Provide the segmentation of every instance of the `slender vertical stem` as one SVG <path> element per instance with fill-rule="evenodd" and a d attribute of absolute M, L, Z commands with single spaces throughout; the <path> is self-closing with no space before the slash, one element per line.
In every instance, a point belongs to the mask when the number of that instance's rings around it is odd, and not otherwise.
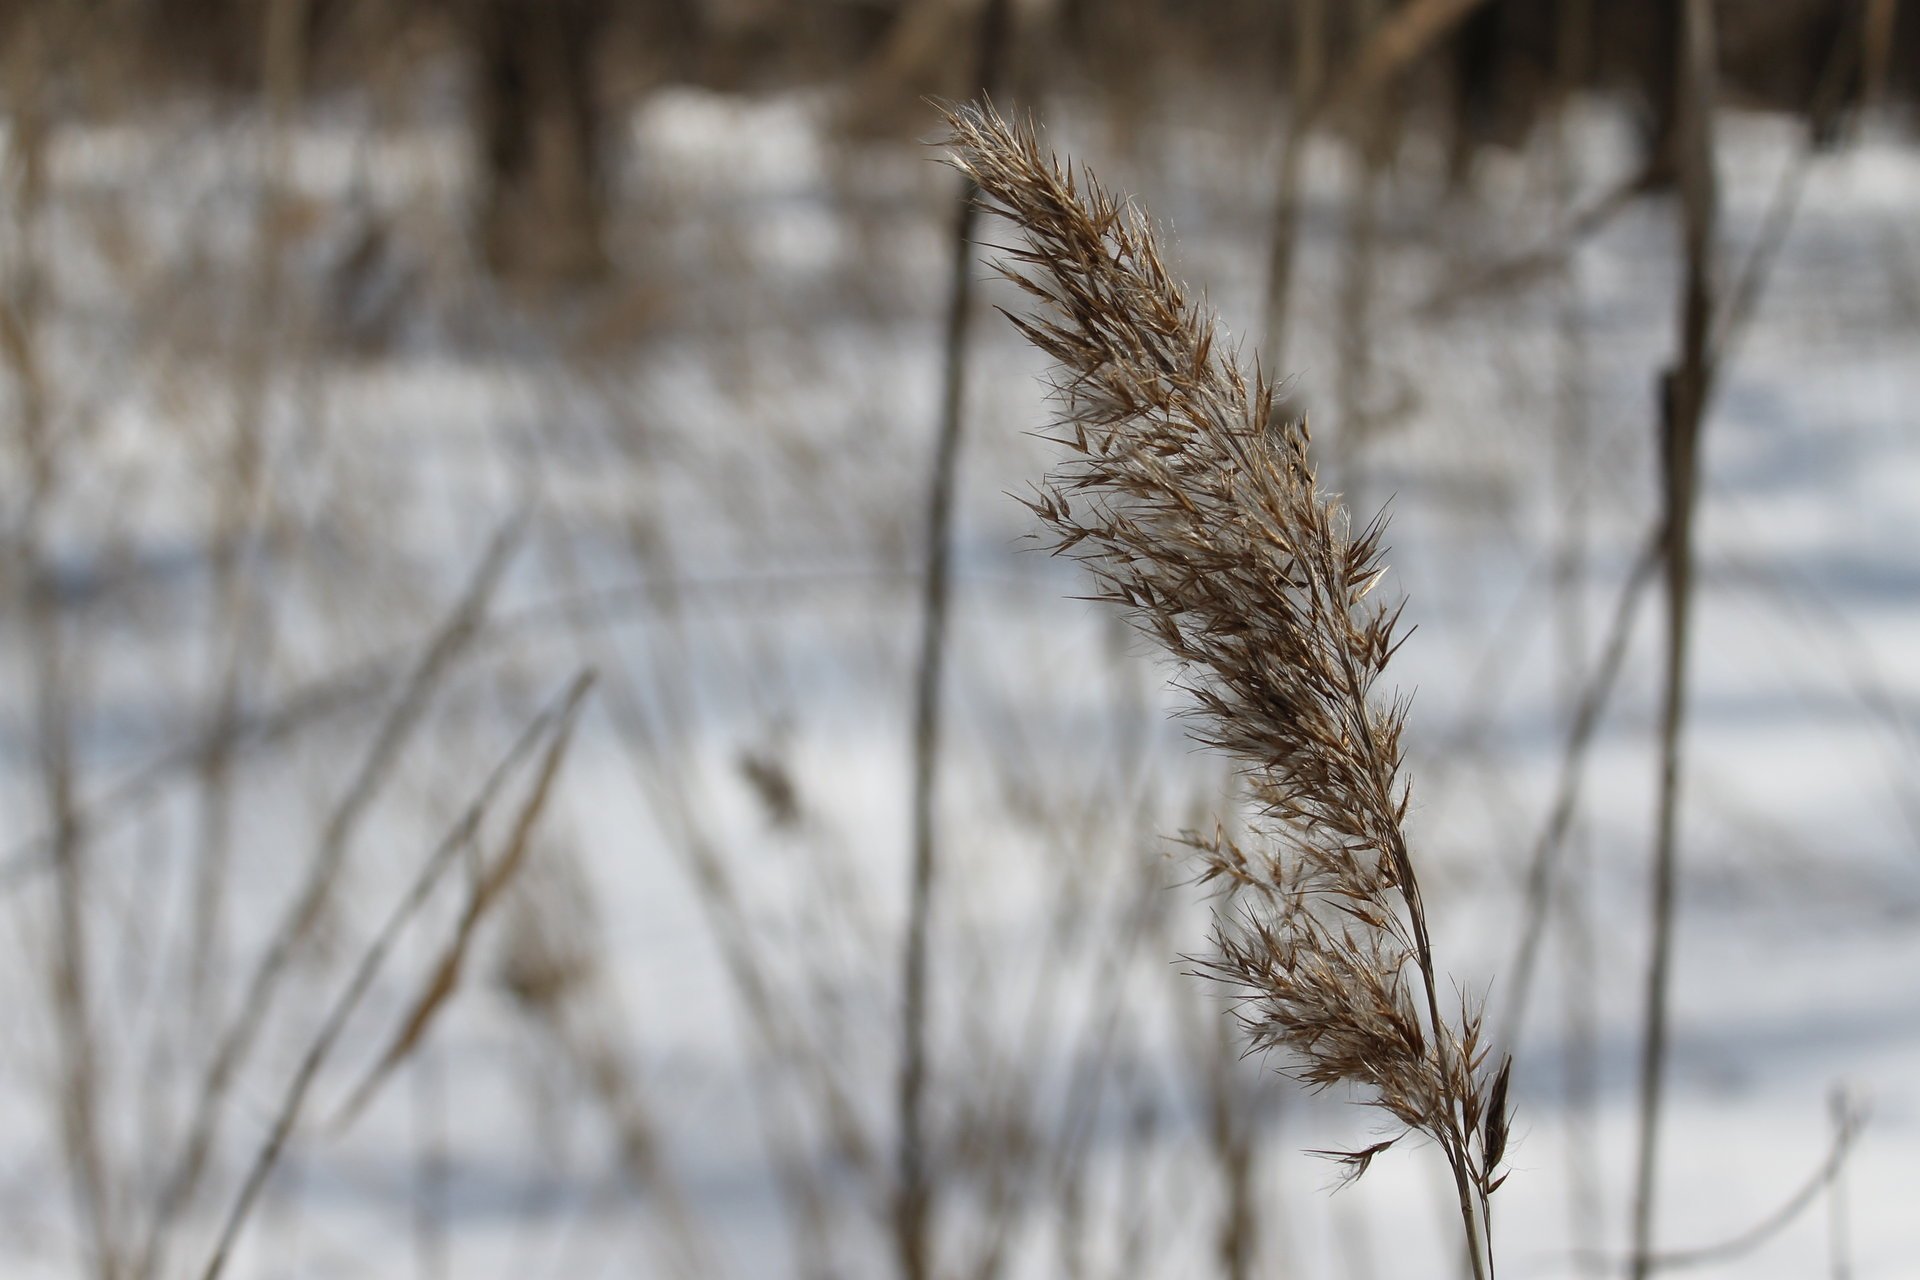
<path fill-rule="evenodd" d="M 1554 570 L 1561 710 L 1570 726 L 1579 720 L 1589 624 L 1586 607 L 1589 528 L 1587 477 L 1591 462 L 1587 405 L 1586 329 L 1576 257 L 1570 258 L 1559 286 L 1557 337 L 1558 424 L 1554 436 L 1554 472 L 1562 510 Z M 1561 891 L 1563 980 L 1566 988 L 1562 1080 L 1567 1106 L 1568 1210 L 1572 1242 L 1584 1257 L 1599 1252 L 1599 1175 L 1594 1156 L 1595 1030 L 1593 932 L 1587 909 L 1589 850 L 1576 818 L 1567 836 L 1567 866 Z M 1593 15 L 1592 0 L 1561 0 L 1556 33 L 1554 126 L 1551 159 L 1556 236 L 1566 237 L 1575 207 L 1578 153 L 1571 115 L 1579 89 L 1588 74 L 1588 39 Z"/>
<path fill-rule="evenodd" d="M 267 948 L 246 977 L 238 1008 L 219 1033 L 196 1086 L 188 1123 L 157 1187 L 134 1278 L 148 1280 L 168 1272 L 166 1253 L 176 1242 L 173 1227 L 190 1208 L 208 1170 L 232 1096 L 233 1086 L 252 1054 L 293 963 L 303 954 L 342 874 L 362 822 L 413 737 L 442 679 L 479 629 L 494 589 L 518 542 L 520 525 L 517 521 L 499 531 L 456 609 L 428 644 L 359 763 L 347 787 L 326 818 L 304 871 L 301 885 L 272 928 Z"/>
<path fill-rule="evenodd" d="M 307 0 L 271 0 L 266 9 L 261 55 L 265 123 L 252 266 L 234 395 L 228 471 L 219 494 L 210 560 L 214 601 L 211 622 L 221 639 L 209 647 L 213 707 L 205 735 L 206 749 L 201 764 L 200 827 L 187 938 L 187 1025 L 196 1037 L 205 1035 L 218 1004 L 216 984 L 225 967 L 226 892 L 231 850 L 232 805 L 231 778 L 245 682 L 253 656 L 263 640 L 264 615 L 244 575 L 247 548 L 264 507 L 264 440 L 281 285 L 290 123 L 302 93 Z"/>
<path fill-rule="evenodd" d="M 558 702 L 535 718 L 482 786 L 465 813 L 435 849 L 357 961 L 343 990 L 337 995 L 284 1091 L 267 1133 L 225 1215 L 200 1280 L 218 1280 L 224 1274 L 259 1197 L 283 1158 L 315 1081 L 410 920 L 417 915 L 458 856 L 478 840 L 486 815 L 511 775 L 544 734 L 546 741 L 526 797 L 509 829 L 508 850 L 524 842 L 543 813 L 571 743 L 578 716 L 595 678 L 584 670 L 572 680 Z"/>
<path fill-rule="evenodd" d="M 1865 0 L 1866 9 L 1862 22 L 1861 50 L 1862 66 L 1860 105 L 1864 108 L 1876 107 L 1885 93 L 1887 78 L 1893 52 L 1899 0 Z"/>
<path fill-rule="evenodd" d="M 1285 135 L 1279 161 L 1268 275 L 1266 285 L 1262 366 L 1268 377 L 1281 377 L 1286 350 L 1287 316 L 1299 230 L 1302 176 L 1324 74 L 1326 35 L 1325 0 L 1293 0 L 1291 37 L 1293 58 L 1289 81 L 1289 101 Z"/>
<path fill-rule="evenodd" d="M 1645 1026 L 1640 1076 L 1639 1135 L 1632 1228 L 1631 1278 L 1643 1280 L 1651 1273 L 1660 1115 L 1664 1092 L 1677 873 L 1682 748 L 1692 593 L 1693 519 L 1697 496 L 1699 440 L 1711 372 L 1712 256 L 1716 198 L 1712 134 L 1715 44 L 1712 0 L 1681 0 L 1676 92 L 1678 107 L 1677 149 L 1684 273 L 1680 301 L 1680 350 L 1678 364 L 1663 377 L 1664 499 L 1667 510 L 1666 551 L 1667 640 L 1660 739 L 1661 762 L 1651 891 L 1651 954 L 1647 972 Z"/>
<path fill-rule="evenodd" d="M 1827 1187 L 1829 1265 L 1830 1280 L 1851 1280 L 1853 1271 L 1846 1189 L 1846 1173 L 1844 1159 L 1835 1160 Z M 1835 1137 L 1835 1150 L 1843 1152 L 1848 1142 L 1850 1127 L 1856 1122 L 1844 1089 L 1836 1088 L 1830 1099 L 1830 1107 Z"/>
<path fill-rule="evenodd" d="M 964 386 L 970 346 L 969 323 L 973 299 L 973 246 L 979 215 L 976 187 L 970 180 L 964 184 L 955 211 L 938 435 L 933 462 L 925 540 L 926 567 L 921 605 L 921 638 L 915 683 L 911 783 L 911 861 L 908 912 L 902 960 L 901 1064 L 896 1101 L 898 1141 L 894 1227 L 898 1269 L 904 1280 L 925 1280 L 931 1269 L 930 1209 L 932 1193 L 926 1135 L 927 1037 L 931 915 L 937 864 L 934 795 L 941 736 L 941 702 L 950 593 L 951 530 L 964 411 Z M 984 94 L 998 81 L 1009 0 L 987 0 L 979 40 L 976 82 Z"/>
<path fill-rule="evenodd" d="M 1358 139 L 1353 149 L 1358 167 L 1353 173 L 1345 231 L 1337 317 L 1338 340 L 1335 391 L 1334 475 L 1350 511 L 1366 511 L 1368 502 L 1362 490 L 1360 453 L 1374 426 L 1374 346 L 1379 336 L 1373 304 L 1379 251 L 1381 190 L 1393 137 L 1391 86 L 1383 84 L 1373 96 L 1355 104 Z M 1355 17 L 1369 38 L 1388 24 L 1383 0 L 1354 0 Z"/>
<path fill-rule="evenodd" d="M 411 1075 L 410 1114 L 414 1151 L 412 1224 L 414 1271 L 423 1280 L 444 1280 L 449 1273 L 447 1262 L 448 1176 L 446 1071 L 437 1048 L 424 1045 L 417 1055 Z"/>
<path fill-rule="evenodd" d="M 1450 1091 L 1446 1101 L 1446 1131 L 1441 1142 L 1454 1182 L 1472 1280 L 1491 1280 L 1491 1244 L 1484 1192 L 1476 1203 L 1476 1189 L 1481 1180 L 1474 1176 L 1470 1147 L 1472 1136 L 1467 1100 Z M 1404 838 L 1396 827 L 1391 834 L 1390 854 L 1397 871 L 1398 886 L 1410 925 L 1430 1029 L 1433 1050 L 1442 1080 L 1453 1081 L 1451 1060 L 1457 1050 L 1449 1041 L 1447 1026 L 1441 1015 L 1437 995 L 1438 981 L 1421 891 Z M 1393 781 L 1387 755 L 1376 740 L 1370 718 L 1364 712 L 1353 719 L 1367 759 L 1374 763 L 1376 803 L 1383 812 L 1393 812 Z M 1349 649 L 1339 654 L 1351 704 L 1364 710 L 1368 693 Z"/>
<path fill-rule="evenodd" d="M 1208 1134 L 1212 1155 L 1218 1167 L 1224 1192 L 1216 1240 L 1220 1275 L 1226 1280 L 1253 1280 L 1260 1241 L 1260 1214 L 1255 1194 L 1254 1092 L 1237 1075 L 1241 1057 L 1235 1046 L 1232 1022 L 1226 1018 L 1215 1018 L 1215 1042 L 1208 1066 Z"/>
<path fill-rule="evenodd" d="M 1379 0 L 1358 2 L 1363 38 L 1357 49 L 1340 61 L 1338 74 L 1328 76 L 1328 6 L 1325 0 L 1293 0 L 1295 61 L 1288 124 L 1279 164 L 1272 247 L 1266 289 L 1261 365 L 1270 378 L 1280 377 L 1285 351 L 1287 300 L 1291 287 L 1305 149 L 1315 125 L 1350 107 L 1378 115 L 1374 99 L 1387 90 L 1398 76 L 1489 0 L 1413 0 L 1382 15 Z"/>
<path fill-rule="evenodd" d="M 7 551 L 25 597 L 35 743 L 49 831 L 49 860 L 54 874 L 48 996 L 57 1038 L 59 1135 L 88 1273 L 109 1280 L 120 1275 L 119 1239 L 99 1121 L 101 1082 L 94 1031 L 90 933 L 87 912 L 87 838 L 76 798 L 74 644 L 48 576 L 42 520 L 62 478 L 41 342 L 47 290 L 44 231 L 48 199 L 47 155 L 53 124 L 48 108 L 45 76 L 68 32 L 62 7 L 51 4 L 25 14 L 9 51 L 9 131 L 5 178 L 11 200 L 3 295 L 9 341 L 4 342 L 5 372 L 14 384 L 12 400 L 26 492 L 18 497 L 17 532 Z"/>

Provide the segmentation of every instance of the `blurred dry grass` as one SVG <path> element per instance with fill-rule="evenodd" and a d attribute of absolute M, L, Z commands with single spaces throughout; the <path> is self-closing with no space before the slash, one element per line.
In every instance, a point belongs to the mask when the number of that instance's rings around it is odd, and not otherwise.
<path fill-rule="evenodd" d="M 10 1273 L 140 1277 L 233 1274 L 893 1274 L 899 955 L 907 904 L 909 703 L 955 187 L 922 147 L 938 120 L 920 95 L 973 91 L 956 53 L 982 15 L 968 3 L 570 5 L 566 33 L 526 6 L 43 2 L 5 5 L 4 405 L 5 901 L 1 1201 Z M 1398 494 L 1399 581 L 1424 603 L 1412 671 L 1425 727 L 1408 739 L 1447 952 L 1500 1018 L 1511 941 L 1537 926 L 1543 994 L 1516 1086 L 1542 1118 L 1529 1210 L 1572 1266 L 1617 1262 L 1624 1171 L 1609 1129 L 1640 965 L 1639 901 L 1648 703 L 1635 557 L 1655 526 L 1651 387 L 1678 259 L 1591 247 L 1620 234 L 1659 244 L 1660 53 L 1636 45 L 1662 6 L 1434 5 L 1209 7 L 1016 3 L 1004 92 L 1173 226 L 1181 273 L 1284 345 L 1331 472 L 1358 503 Z M 1025 526 L 1003 496 L 1044 471 L 1032 360 L 964 311 L 968 436 L 958 457 L 944 741 L 930 807 L 944 866 L 929 911 L 924 1160 L 931 1275 L 1441 1274 L 1450 1188 L 1418 1154 L 1329 1204 L 1299 1149 L 1355 1145 L 1353 1117 L 1297 1095 L 1221 1035 L 1221 1005 L 1170 960 L 1204 946 L 1206 913 L 1166 835 L 1243 820 L 1252 800 L 1182 744 L 1159 671 L 1115 625 L 1059 600 L 1079 589 L 1060 567 L 1006 550 Z M 1806 352 L 1808 400 L 1770 406 L 1788 440 L 1730 444 L 1837 468 L 1849 458 L 1793 452 L 1827 364 L 1894 397 L 1915 327 L 1913 241 L 1872 190 L 1822 211 L 1818 175 L 1862 135 L 1885 156 L 1914 81 L 1915 8 L 1867 0 L 1723 21 L 1729 101 L 1802 113 L 1734 120 L 1722 262 L 1751 295 L 1714 354 Z M 1838 837 L 1768 809 L 1765 777 L 1707 759 L 1687 773 L 1701 895 L 1736 922 L 1774 902 L 1871 922 L 1911 900 L 1912 741 L 1900 653 L 1852 628 L 1847 580 L 1777 555 L 1767 478 L 1751 497 L 1711 490 L 1700 576 L 1773 635 L 1858 767 L 1832 790 L 1860 816 Z M 1530 876 L 1527 851 L 1559 785 L 1553 873 Z M 1821 1173 L 1825 1119 L 1775 1164 Z M 1679 1203 L 1662 1218 L 1688 1240 L 1726 1231 Z M 1452 22 L 1396 62 L 1394 41 L 1441 12 Z M 1819 231 L 1798 261 L 1768 209 Z M 524 171 L 488 162 L 505 134 L 535 157 Z M 1819 1244 L 1846 1258 L 1845 1213 Z"/>

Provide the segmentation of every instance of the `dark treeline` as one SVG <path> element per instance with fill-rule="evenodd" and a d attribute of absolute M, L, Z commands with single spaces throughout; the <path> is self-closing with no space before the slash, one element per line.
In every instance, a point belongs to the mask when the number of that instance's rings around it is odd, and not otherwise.
<path fill-rule="evenodd" d="M 801 84 L 845 84 L 851 124 L 917 136 L 926 120 L 922 97 L 968 94 L 960 48 L 978 19 L 979 0 L 771 0 L 720 5 L 712 0 L 13 0 L 0 4 L 0 37 L 16 47 L 28 32 L 40 57 L 91 78 L 103 91 L 65 96 L 99 110 L 127 110 L 159 93 L 227 97 L 243 108 L 262 90 L 273 23 L 293 44 L 302 93 L 342 92 L 403 76 L 425 61 L 455 59 L 466 69 L 466 104 L 483 181 L 475 192 L 474 234 L 485 261 L 502 274 L 548 280 L 590 279 L 603 271 L 610 115 L 669 83 L 748 93 Z M 1672 129 L 1677 0 L 1485 0 L 1442 28 L 1402 77 L 1396 101 L 1422 100 L 1419 120 L 1444 122 L 1460 163 L 1484 145 L 1515 145 L 1570 90 L 1611 93 L 1640 121 L 1656 172 Z M 1015 96 L 1053 87 L 1135 103 L 1205 67 L 1209 82 L 1243 87 L 1247 101 L 1277 112 L 1295 57 L 1297 1 L 1047 0 L 1017 7 Z M 1867 100 L 1909 103 L 1920 88 L 1920 6 L 1889 0 L 1720 0 L 1722 80 L 1729 101 L 1806 116 L 1816 138 L 1831 139 Z M 1319 64 L 1337 71 L 1377 25 L 1433 0 L 1357 5 L 1321 1 Z"/>

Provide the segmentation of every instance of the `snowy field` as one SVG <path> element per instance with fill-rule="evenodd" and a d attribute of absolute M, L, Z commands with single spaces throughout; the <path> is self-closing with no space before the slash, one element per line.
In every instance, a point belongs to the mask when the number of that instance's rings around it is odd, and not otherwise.
<path fill-rule="evenodd" d="M 428 120 L 374 130 L 348 110 L 317 114 L 290 139 L 268 247 L 258 229 L 269 154 L 246 123 L 190 110 L 55 136 L 44 206 L 8 212 L 10 318 L 7 446 L 0 898 L 0 1274 L 95 1275 L 99 1240 L 160 1276 L 198 1276 L 309 1051 L 387 917 L 477 796 L 486 809 L 321 1063 L 228 1272 L 242 1277 L 891 1275 L 887 1218 L 907 857 L 911 693 L 954 178 L 912 145 L 839 139 L 817 102 L 672 92 L 633 118 L 617 232 L 624 284 L 590 298 L 528 306 L 486 285 L 462 249 L 463 135 Z M 1911 1276 L 1920 1250 L 1920 454 L 1920 151 L 1876 129 L 1808 163 L 1787 121 L 1724 120 L 1726 272 L 1746 267 L 1787 177 L 1799 202 L 1709 415 L 1659 1239 L 1677 1253 L 1735 1241 L 1816 1188 L 1762 1243 L 1691 1267 L 1701 1277 Z M 1396 1150 L 1349 1190 L 1309 1150 L 1367 1143 L 1373 1113 L 1288 1088 L 1220 1040 L 1222 1002 L 1179 959 L 1204 949 L 1205 907 L 1169 837 L 1232 813 L 1224 770 L 1185 743 L 1162 666 L 1083 593 L 1072 566 L 1030 551 L 1021 494 L 1048 466 L 1039 362 L 987 304 L 1019 301 L 989 282 L 974 327 L 939 802 L 932 1094 L 943 1276 L 1215 1276 L 1226 1196 L 1212 1118 L 1224 1098 L 1251 1134 L 1260 1274 L 1398 1279 L 1459 1274 L 1446 1170 L 1430 1149 Z M 1439 158 L 1415 143 L 1383 184 L 1364 362 L 1344 348 L 1351 162 L 1330 142 L 1312 151 L 1288 368 L 1347 491 L 1392 507 L 1393 580 L 1417 629 L 1395 662 L 1412 707 L 1415 828 L 1443 963 L 1503 1027 L 1527 862 L 1560 776 L 1571 691 L 1586 684 L 1654 516 L 1653 381 L 1673 350 L 1674 212 L 1662 199 L 1628 204 L 1554 271 L 1512 288 L 1465 290 L 1497 263 L 1555 242 L 1548 146 L 1485 160 L 1473 191 L 1444 194 Z M 1617 1274 L 1631 1187 L 1662 612 L 1658 587 L 1640 592 L 1619 682 L 1581 767 L 1578 816 L 1520 1037 L 1513 1175 L 1494 1202 L 1503 1276 Z M 1127 132 L 1063 105 L 1048 137 L 1155 213 L 1181 275 L 1255 345 L 1272 197 L 1271 131 L 1204 97 Z M 208 1071 L 316 863 L 332 871 L 232 1078 L 209 1092 Z M 401 1033 L 491 866 L 525 860 L 474 934 L 453 995 L 415 1043 Z M 524 851 L 515 842 L 553 721 L 517 756 L 514 742 L 588 668 L 597 678 Z M 1635 164 L 1625 128 L 1597 113 L 1576 126 L 1573 208 L 1600 197 Z M 208 1091 L 219 1121 L 190 1194 L 161 1216 Z M 79 1112 L 100 1160 L 91 1200 L 72 1169 Z M 1833 1178 L 1837 1096 L 1865 1119 Z M 95 1082 L 76 1112 L 76 1062 Z"/>

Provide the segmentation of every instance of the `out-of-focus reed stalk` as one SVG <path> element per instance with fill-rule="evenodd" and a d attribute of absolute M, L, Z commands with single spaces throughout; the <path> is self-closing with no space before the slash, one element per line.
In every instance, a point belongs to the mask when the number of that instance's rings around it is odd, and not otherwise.
<path fill-rule="evenodd" d="M 932 1270 L 931 1216 L 933 1189 L 926 1128 L 928 999 L 934 883 L 938 869 L 935 822 L 935 785 L 942 733 L 941 706 L 949 607 L 952 524 L 964 411 L 969 324 L 973 308 L 972 258 L 978 212 L 971 185 L 961 192 L 953 226 L 950 293 L 945 332 L 940 415 L 929 493 L 919 651 L 916 666 L 912 733 L 911 838 L 908 914 L 901 956 L 902 997 L 900 1066 L 895 1103 L 897 1140 L 893 1226 L 900 1274 L 907 1280 L 923 1280 Z M 974 81 L 982 93 L 991 92 L 999 77 L 1012 0 L 987 0 L 981 13 Z"/>
<path fill-rule="evenodd" d="M 1374 354 L 1381 341 L 1381 323 L 1374 304 L 1379 281 L 1382 187 L 1398 141 L 1392 85 L 1383 85 L 1379 92 L 1357 102 L 1352 110 L 1354 136 L 1335 310 L 1337 334 L 1333 401 L 1335 428 L 1331 464 L 1335 480 L 1352 508 L 1364 505 L 1362 452 L 1380 427 Z M 1369 35 L 1384 26 L 1386 15 L 1381 0 L 1353 0 L 1354 18 Z M 1277 373 L 1278 365 L 1268 365 L 1267 373 Z"/>
<path fill-rule="evenodd" d="M 89 835 L 81 815 L 76 744 L 82 646 L 64 617 L 53 581 L 46 515 L 65 484 L 68 470 L 50 392 L 45 330 L 50 292 L 48 276 L 49 167 L 54 128 L 49 71 L 71 47 L 72 30 L 63 13 L 35 11 L 23 14 L 8 47 L 6 104 L 9 122 L 4 174 L 9 214 L 0 273 L 0 365 L 7 378 L 24 485 L 12 504 L 3 559 L 26 606 L 28 666 L 38 770 L 49 832 L 48 858 L 54 877 L 48 964 L 48 997 L 57 1041 L 59 1141 L 71 1188 L 76 1235 L 83 1241 L 84 1273 L 112 1280 L 123 1274 L 119 1218 L 101 1119 L 104 1071 L 97 1040 L 95 983 L 89 911 Z"/>
<path fill-rule="evenodd" d="M 1275 209 L 1265 299 L 1265 319 L 1261 352 L 1263 367 L 1271 372 L 1283 368 L 1286 350 L 1288 307 L 1292 286 L 1302 200 L 1302 184 L 1314 113 L 1325 71 L 1327 26 L 1324 0 L 1296 0 L 1292 7 L 1292 65 L 1289 78 L 1289 103 L 1276 184 Z"/>
<path fill-rule="evenodd" d="M 1355 533 L 1339 500 L 1321 490 L 1309 460 L 1306 422 L 1276 416 L 1271 386 L 1244 373 L 1209 315 L 1169 275 L 1147 222 L 1089 177 L 1060 167 L 1030 133 L 984 107 L 951 110 L 953 162 L 977 184 L 986 206 L 1019 226 L 1026 245 L 1008 253 L 1007 277 L 1042 303 L 1045 314 L 1012 322 L 1058 364 L 1056 438 L 1074 454 L 1030 502 L 1061 551 L 1083 562 L 1107 599 L 1180 662 L 1200 741 L 1229 755 L 1241 768 L 1258 814 L 1245 843 L 1221 835 L 1197 841 L 1203 880 L 1224 889 L 1205 972 L 1235 988 L 1254 1049 L 1283 1051 L 1295 1076 L 1310 1087 L 1348 1086 L 1404 1126 L 1399 1133 L 1359 1150 L 1334 1153 L 1353 1178 L 1408 1133 L 1424 1133 L 1439 1146 L 1451 1170 L 1474 1276 L 1493 1274 L 1487 1214 L 1508 1134 L 1506 1062 L 1491 1070 L 1474 1009 L 1443 1018 L 1425 910 L 1403 826 L 1410 798 L 1401 768 L 1405 703 L 1376 699 L 1374 689 L 1398 643 L 1399 606 L 1372 598 L 1383 571 L 1378 521 Z"/>
<path fill-rule="evenodd" d="M 544 741 L 526 796 L 511 823 L 502 852 L 490 863 L 469 863 L 481 869 L 470 887 L 466 920 L 475 919 L 500 900 L 500 892 L 523 864 L 535 826 L 546 808 L 594 677 L 590 670 L 578 673 L 555 702 L 534 718 L 486 779 L 468 807 L 432 852 L 361 955 L 305 1051 L 276 1108 L 266 1138 L 259 1147 L 223 1219 L 213 1249 L 200 1273 L 202 1280 L 220 1280 L 264 1188 L 286 1151 L 314 1084 L 353 1016 L 410 922 L 480 836 L 483 824 L 512 776 Z M 433 991 L 438 998 L 420 1016 L 428 1016 L 453 988 L 443 969 L 435 974 Z M 452 944 L 463 949 L 472 927 L 464 923 Z M 415 1022 L 413 1030 L 424 1030 L 424 1022 Z"/>
<path fill-rule="evenodd" d="M 266 433 L 279 312 L 283 309 L 283 244 L 289 199 L 286 184 L 293 116 L 302 92 L 307 0 L 270 0 L 264 16 L 261 54 L 263 126 L 259 203 L 247 293 L 246 319 L 233 377 L 234 403 L 226 469 L 216 498 L 209 564 L 213 584 L 210 629 L 219 639 L 209 646 L 209 714 L 200 769 L 199 834 L 187 937 L 186 1021 L 197 1036 L 208 1034 L 218 1012 L 221 977 L 231 962 L 225 949 L 227 889 L 232 851 L 232 776 L 238 754 L 245 685 L 261 651 L 267 646 L 267 611 L 245 569 L 249 548 L 265 515 L 269 487 L 264 467 Z"/>
<path fill-rule="evenodd" d="M 1589 584 L 1590 488 L 1593 460 L 1589 411 L 1589 338 L 1578 260 L 1569 258 L 1558 285 L 1556 303 L 1556 424 L 1553 453 L 1554 488 L 1561 511 L 1554 558 L 1554 588 L 1560 712 L 1571 724 L 1578 718 L 1590 630 L 1586 599 Z M 1567 1111 L 1566 1165 L 1570 1235 L 1576 1250 L 1589 1255 L 1601 1248 L 1602 1198 L 1597 1146 L 1597 961 L 1588 902 L 1592 889 L 1592 862 L 1585 831 L 1576 819 L 1568 833 L 1564 883 L 1555 903 L 1561 918 L 1564 1048 L 1561 1054 L 1561 1079 Z M 1578 88 L 1589 76 L 1592 0 L 1565 0 L 1559 7 L 1555 36 L 1555 83 L 1549 157 L 1556 238 L 1564 238 L 1577 204 L 1578 148 L 1573 115 Z"/>
<path fill-rule="evenodd" d="M 1680 227 L 1684 265 L 1679 300 L 1679 352 L 1675 363 L 1661 381 L 1667 623 L 1660 741 L 1661 757 L 1650 907 L 1652 940 L 1647 976 L 1630 1267 L 1631 1280 L 1644 1280 L 1651 1273 L 1660 1122 L 1664 1090 L 1677 878 L 1682 749 L 1693 582 L 1693 518 L 1697 503 L 1699 443 L 1713 375 L 1714 243 L 1717 198 L 1712 129 L 1715 83 L 1715 20 L 1711 0 L 1685 0 L 1679 8 L 1679 53 L 1675 88 L 1678 104 L 1675 157 L 1680 185 Z"/>

